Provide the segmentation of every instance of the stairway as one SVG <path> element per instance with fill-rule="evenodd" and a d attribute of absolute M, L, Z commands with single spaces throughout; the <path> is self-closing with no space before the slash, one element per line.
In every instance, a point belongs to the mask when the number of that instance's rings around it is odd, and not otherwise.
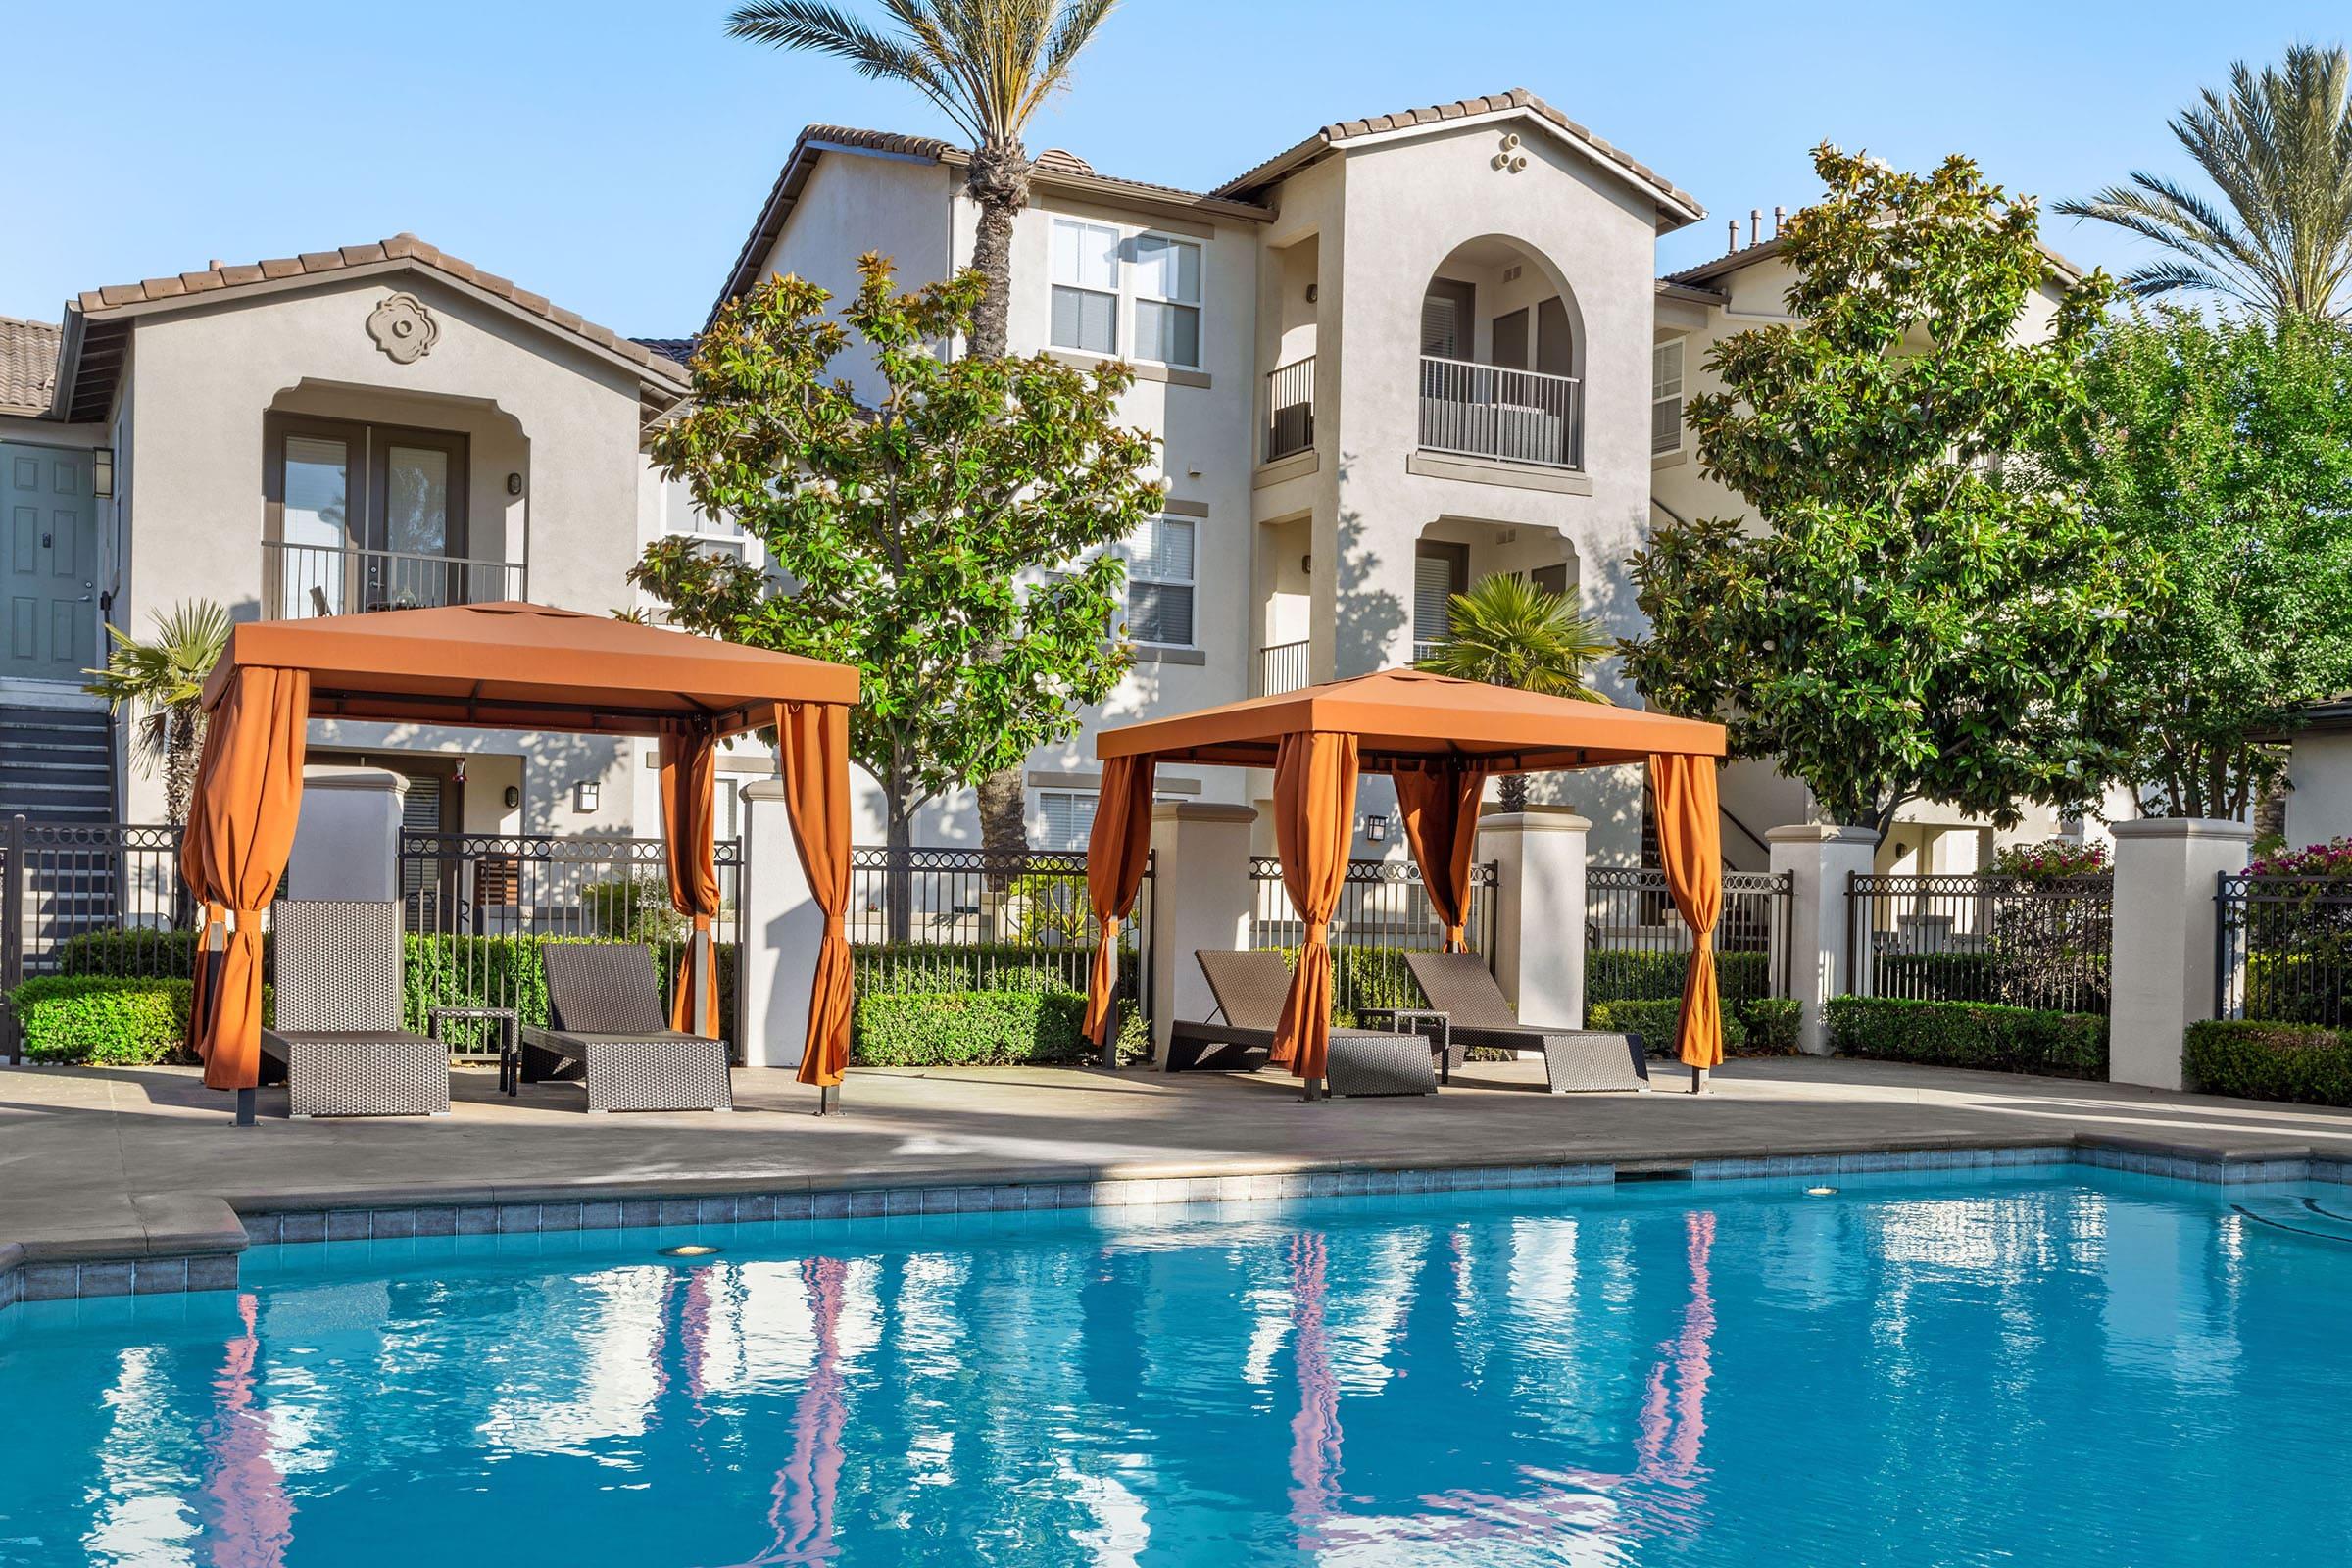
<path fill-rule="evenodd" d="M 0 824 L 20 812 L 31 823 L 74 824 L 110 822 L 116 819 L 110 739 L 111 719 L 103 710 L 0 705 Z"/>

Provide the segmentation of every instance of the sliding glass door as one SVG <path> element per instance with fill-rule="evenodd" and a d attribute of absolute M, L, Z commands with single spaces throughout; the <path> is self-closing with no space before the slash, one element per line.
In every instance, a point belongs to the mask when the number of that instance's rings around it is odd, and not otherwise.
<path fill-rule="evenodd" d="M 434 606 L 465 602 L 466 442 L 463 434 L 272 415 L 266 421 L 265 512 L 266 610 L 280 619 L 370 610 Z"/>

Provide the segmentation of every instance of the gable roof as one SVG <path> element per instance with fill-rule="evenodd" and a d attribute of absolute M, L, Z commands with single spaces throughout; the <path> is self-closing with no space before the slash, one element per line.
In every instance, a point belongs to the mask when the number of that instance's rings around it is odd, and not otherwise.
<path fill-rule="evenodd" d="M 820 123 L 806 126 L 797 137 L 712 306 L 711 313 L 758 282 L 761 265 L 781 235 L 792 211 L 821 156 L 831 152 L 935 163 L 952 170 L 968 167 L 971 158 L 967 150 L 938 138 Z M 1060 149 L 1049 149 L 1033 158 L 1031 179 L 1036 188 L 1200 217 L 1268 221 L 1273 212 L 1257 204 L 1167 186 L 1099 174 L 1088 162 Z"/>
<path fill-rule="evenodd" d="M 404 271 L 422 271 L 484 302 L 578 342 L 640 378 L 640 402 L 650 418 L 687 393 L 684 371 L 668 358 L 563 308 L 498 274 L 488 272 L 404 232 L 382 241 L 245 265 L 216 263 L 208 269 L 84 292 L 69 304 L 63 348 L 63 417 L 92 419 L 105 416 L 131 322 L 140 317 L 211 303 L 220 297 L 277 292 L 328 277 L 362 277 Z"/>
<path fill-rule="evenodd" d="M 1777 256 L 1784 242 L 1783 236 L 1775 235 L 1696 265 L 1665 275 L 1663 283 L 1698 287 Z M 2081 281 L 2084 274 L 2080 267 L 2048 246 L 2037 242 L 2037 247 L 2063 281 L 2070 285 Z"/>
<path fill-rule="evenodd" d="M 0 415 L 41 416 L 49 413 L 54 393 L 62 329 L 54 324 L 0 316 Z"/>
<path fill-rule="evenodd" d="M 1531 117 L 1601 168 L 1656 200 L 1661 232 L 1705 217 L 1704 208 L 1687 192 L 1523 87 L 1503 92 L 1328 124 L 1307 138 L 1219 187 L 1211 194 L 1234 199 L 1255 199 L 1270 185 L 1347 142 L 1384 133 L 1410 130 L 1479 116 L 1515 115 Z"/>

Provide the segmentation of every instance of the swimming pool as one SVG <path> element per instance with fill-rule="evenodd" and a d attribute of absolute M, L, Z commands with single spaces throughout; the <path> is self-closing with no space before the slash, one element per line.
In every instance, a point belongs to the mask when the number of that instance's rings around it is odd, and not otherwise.
<path fill-rule="evenodd" d="M 2072 1167 L 1144 1209 L 257 1249 L 238 1293 L 19 1307 L 0 1317 L 0 1399 L 11 1441 L 0 1468 L 0 1562 L 163 1564 L 2178 1564 L 2318 1559 L 2340 1545 L 2352 1499 L 2341 1401 L 2352 1271 L 2352 1190 L 2330 1186 L 2218 1189 Z M 710 1257 L 661 1256 L 688 1240 L 723 1249 Z"/>

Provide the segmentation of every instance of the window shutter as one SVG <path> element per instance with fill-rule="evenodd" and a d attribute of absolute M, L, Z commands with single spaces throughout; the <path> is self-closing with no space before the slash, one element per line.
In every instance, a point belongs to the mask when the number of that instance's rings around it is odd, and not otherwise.
<path fill-rule="evenodd" d="M 1678 337 L 1653 348 L 1653 385 L 1652 441 L 1653 455 L 1676 452 L 1682 447 L 1685 363 L 1685 340 Z"/>
<path fill-rule="evenodd" d="M 1422 308 L 1420 351 L 1423 355 L 1445 358 L 1459 358 L 1460 326 L 1457 301 L 1445 295 L 1425 294 Z"/>
<path fill-rule="evenodd" d="M 1450 628 L 1449 598 L 1455 590 L 1452 561 L 1439 556 L 1416 557 L 1413 615 L 1413 634 L 1419 656 L 1420 646 L 1443 640 Z"/>

